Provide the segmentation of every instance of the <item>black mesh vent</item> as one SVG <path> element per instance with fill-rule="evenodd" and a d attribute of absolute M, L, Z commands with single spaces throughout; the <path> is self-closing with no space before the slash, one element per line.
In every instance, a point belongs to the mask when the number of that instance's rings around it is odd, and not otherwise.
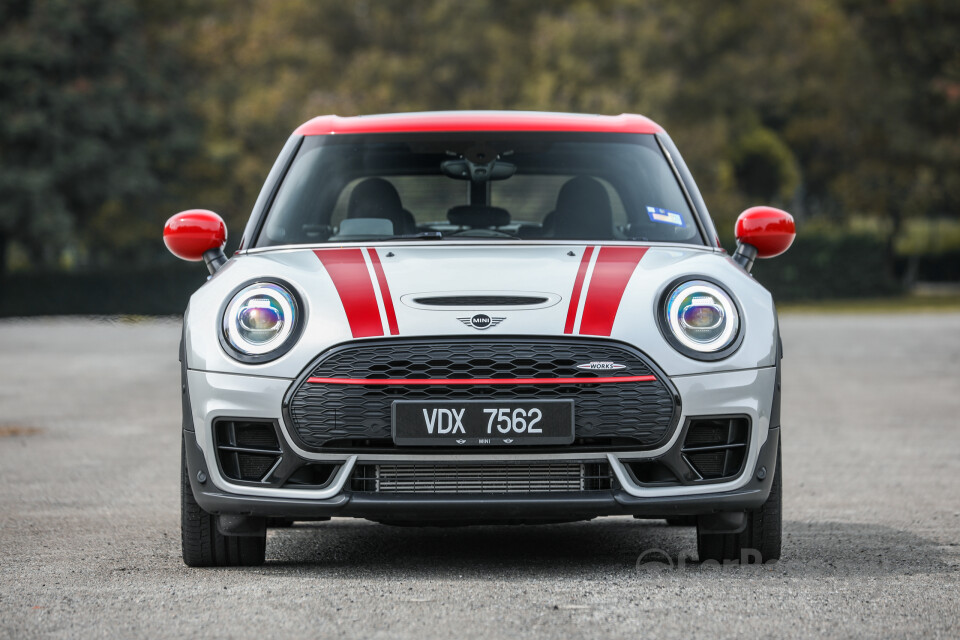
<path fill-rule="evenodd" d="M 727 430 L 724 425 L 716 424 L 713 422 L 702 423 L 698 422 L 692 425 L 685 440 L 685 445 L 689 447 L 700 446 L 708 446 L 724 444 L 727 439 Z"/>
<path fill-rule="evenodd" d="M 525 339 L 445 340 L 431 341 L 370 341 L 335 350 L 313 367 L 311 377 L 370 379 L 520 378 L 551 377 L 583 379 L 582 383 L 538 385 L 480 385 L 448 386 L 438 385 L 408 386 L 314 384 L 303 381 L 291 397 L 288 409 L 291 423 L 303 446 L 316 450 L 326 445 L 342 447 L 345 441 L 371 440 L 383 446 L 391 446 L 391 404 L 394 400 L 521 399 L 574 399 L 577 442 L 593 439 L 641 448 L 655 446 L 667 436 L 676 410 L 673 395 L 662 381 L 603 384 L 590 383 L 591 378 L 648 375 L 657 375 L 637 352 L 612 343 L 577 341 L 550 342 Z M 621 363 L 623 370 L 583 370 L 578 365 L 597 361 Z"/>
<path fill-rule="evenodd" d="M 242 447 L 276 450 L 280 448 L 279 447 L 276 434 L 272 424 L 240 423 L 240 427 L 236 429 L 236 445 Z"/>
<path fill-rule="evenodd" d="M 237 453 L 239 465 L 239 479 L 251 481 L 256 481 L 262 479 L 270 470 L 276 461 L 277 457 L 265 455 L 256 455 L 244 453 Z"/>
<path fill-rule="evenodd" d="M 498 306 L 526 306 L 542 304 L 547 302 L 549 298 L 529 296 L 464 295 L 458 296 L 444 296 L 424 297 L 413 299 L 416 303 L 427 306 L 454 307 L 467 307 L 476 308 Z"/>
<path fill-rule="evenodd" d="M 748 442 L 749 424 L 745 417 L 735 418 L 692 419 L 682 448 L 682 456 L 694 471 L 704 480 L 716 480 L 735 477 L 741 473 L 746 456 Z"/>
<path fill-rule="evenodd" d="M 726 451 L 713 451 L 715 452 L 697 453 L 688 453 L 687 456 L 691 464 L 703 478 L 717 478 L 723 475 L 723 466 L 726 455 Z"/>
<path fill-rule="evenodd" d="M 267 477 L 279 462 L 282 454 L 274 425 L 270 423 L 227 420 L 220 420 L 215 423 L 214 429 L 218 460 L 221 471 L 228 479 L 247 482 L 267 482 Z"/>

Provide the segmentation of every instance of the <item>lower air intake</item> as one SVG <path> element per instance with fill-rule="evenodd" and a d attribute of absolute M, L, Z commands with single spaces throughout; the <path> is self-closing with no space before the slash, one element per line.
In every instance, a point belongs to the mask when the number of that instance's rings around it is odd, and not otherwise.
<path fill-rule="evenodd" d="M 515 465 L 493 464 L 412 464 L 360 465 L 354 473 L 353 486 L 354 491 L 419 494 L 482 494 L 575 492 L 610 489 L 610 477 L 608 465 L 604 463 L 540 463 Z"/>
<path fill-rule="evenodd" d="M 701 480 L 717 480 L 735 477 L 740 474 L 746 461 L 747 447 L 749 436 L 749 422 L 745 417 L 698 418 L 691 421 L 682 449 L 683 458 Z"/>
<path fill-rule="evenodd" d="M 282 453 L 274 425 L 269 422 L 226 420 L 216 420 L 214 427 L 215 442 L 218 460 L 221 471 L 226 478 L 236 481 L 265 483 L 280 461 Z"/>

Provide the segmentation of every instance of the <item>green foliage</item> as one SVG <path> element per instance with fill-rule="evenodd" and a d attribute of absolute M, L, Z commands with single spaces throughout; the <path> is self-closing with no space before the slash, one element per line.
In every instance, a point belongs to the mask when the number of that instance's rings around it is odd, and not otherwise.
<path fill-rule="evenodd" d="M 898 237 L 895 247 L 899 255 L 940 255 L 950 252 L 960 252 L 960 220 L 941 218 L 911 219 L 905 223 L 902 233 Z"/>
<path fill-rule="evenodd" d="M 885 267 L 884 242 L 874 235 L 830 232 L 826 233 L 813 231 L 800 234 L 789 251 L 774 259 L 757 261 L 752 272 L 755 278 L 772 292 L 775 300 L 785 301 L 875 297 L 901 292 L 901 287 Z"/>
<path fill-rule="evenodd" d="M 745 194 L 760 201 L 789 201 L 799 184 L 799 174 L 794 156 L 789 148 L 777 134 L 768 129 L 758 127 L 736 141 L 730 152 L 737 183 Z"/>
<path fill-rule="evenodd" d="M 891 240 L 874 246 L 888 271 L 896 241 L 913 217 L 958 218 L 960 205 L 960 4 L 952 0 L 735 0 L 646 0 L 594 1 L 448 0 L 353 2 L 320 0 L 9 0 L 0 5 L 0 269 L 9 240 L 38 267 L 58 265 L 68 245 L 78 267 L 167 260 L 157 239 L 163 219 L 180 208 L 203 207 L 221 212 L 236 237 L 276 154 L 292 128 L 313 116 L 442 109 L 533 109 L 606 113 L 637 112 L 652 116 L 671 132 L 690 166 L 721 230 L 731 228 L 735 216 L 749 205 L 769 203 L 792 210 L 799 219 L 874 217 Z M 807 246 L 802 235 L 791 257 Z"/>
<path fill-rule="evenodd" d="M 178 169 L 176 158 L 192 146 L 192 137 L 183 124 L 187 117 L 178 103 L 174 69 L 150 45 L 150 33 L 134 3 L 122 0 L 35 0 L 5 4 L 0 11 L 0 190 L 0 246 L 12 239 L 25 248 L 39 266 L 55 264 L 61 248 L 72 241 L 104 261 L 133 255 L 127 236 L 142 237 L 144 224 L 157 222 L 156 212 L 140 210 L 165 193 L 164 181 Z"/>
<path fill-rule="evenodd" d="M 17 274 L 0 284 L 0 317 L 18 317 L 46 315 L 181 315 L 185 309 L 191 294 L 204 283 L 207 273 L 203 265 L 192 264 L 125 270 L 101 270 L 78 273 L 66 273 L 59 271 L 45 271 Z"/>
<path fill-rule="evenodd" d="M 861 95 L 858 107 L 859 119 L 850 126 L 856 136 L 851 148 L 856 155 L 837 177 L 838 191 L 851 208 L 860 211 L 880 213 L 892 222 L 892 234 L 898 234 L 904 219 L 918 215 L 957 215 L 960 210 L 960 128 L 960 4 L 950 0 L 902 0 L 880 3 L 869 0 L 841 0 L 860 43 L 863 57 L 860 81 L 855 85 Z"/>
<path fill-rule="evenodd" d="M 232 227 L 242 223 L 281 140 L 298 123 L 322 112 L 342 115 L 436 109 L 533 109 L 605 113 L 640 112 L 656 118 L 674 134 L 720 223 L 730 223 L 739 211 L 768 197 L 786 205 L 803 184 L 801 206 L 817 211 L 837 201 L 831 188 L 843 139 L 823 133 L 845 129 L 856 112 L 847 89 L 858 76 L 855 33 L 836 2 L 797 3 L 785 0 L 748 0 L 732 4 L 698 0 L 680 4 L 662 0 L 607 2 L 409 2 L 343 3 L 329 1 L 283 0 L 265 3 L 222 1 L 201 5 L 185 22 L 181 47 L 200 69 L 205 83 L 191 92 L 191 102 L 206 122 L 204 176 L 196 201 L 224 212 Z M 763 178 L 768 160 L 775 167 Z"/>

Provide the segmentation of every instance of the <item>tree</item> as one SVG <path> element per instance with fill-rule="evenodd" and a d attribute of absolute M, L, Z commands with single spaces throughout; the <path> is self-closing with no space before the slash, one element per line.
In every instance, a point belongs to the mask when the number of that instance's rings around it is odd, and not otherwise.
<path fill-rule="evenodd" d="M 163 53 L 150 49 L 150 33 L 137 6 L 128 0 L 21 0 L 0 5 L 0 134 L 0 271 L 6 266 L 5 252 L 11 241 L 22 245 L 36 266 L 53 266 L 71 238 L 96 261 L 119 257 L 116 252 L 133 254 L 137 248 L 125 240 L 140 237 L 151 222 L 149 204 L 162 193 L 164 179 L 176 170 L 177 159 L 192 147 L 187 115 L 180 105 L 174 70 Z M 100 234 L 93 239 L 89 232 L 99 226 Z"/>
<path fill-rule="evenodd" d="M 893 0 L 879 4 L 868 0 L 843 0 L 843 4 L 864 47 L 869 66 L 868 80 L 860 85 L 864 99 L 856 119 L 851 118 L 849 141 L 854 157 L 841 183 L 842 193 L 852 209 L 880 214 L 889 222 L 888 258 L 893 259 L 895 239 L 900 235 L 905 220 L 912 216 L 960 216 L 960 81 L 960 49 L 956 46 L 960 33 L 960 5 L 949 0 Z"/>
<path fill-rule="evenodd" d="M 517 0 L 344 2 L 331 0 L 8 0 L 0 8 L 0 250 L 12 239 L 29 250 L 38 264 L 51 264 L 69 238 L 99 261 L 138 256 L 145 237 L 156 238 L 161 220 L 180 208 L 199 205 L 222 213 L 232 230 L 241 227 L 279 148 L 292 129 L 312 116 L 440 109 L 533 109 L 603 113 L 640 112 L 655 118 L 673 134 L 722 230 L 747 205 L 769 202 L 808 216 L 882 215 L 898 230 L 904 215 L 952 214 L 960 200 L 960 52 L 960 5 L 949 0 L 738 0 L 734 2 L 649 0 L 525 1 Z"/>

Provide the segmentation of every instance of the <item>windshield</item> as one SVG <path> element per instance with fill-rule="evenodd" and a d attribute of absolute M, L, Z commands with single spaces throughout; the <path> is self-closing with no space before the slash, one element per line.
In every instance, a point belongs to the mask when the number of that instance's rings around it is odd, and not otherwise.
<path fill-rule="evenodd" d="M 476 238 L 495 240 L 540 239 L 598 241 L 608 240 L 704 244 L 678 179 L 652 134 L 541 133 L 486 132 L 310 136 L 305 138 L 278 191 L 255 246 L 412 239 L 457 240 Z"/>

